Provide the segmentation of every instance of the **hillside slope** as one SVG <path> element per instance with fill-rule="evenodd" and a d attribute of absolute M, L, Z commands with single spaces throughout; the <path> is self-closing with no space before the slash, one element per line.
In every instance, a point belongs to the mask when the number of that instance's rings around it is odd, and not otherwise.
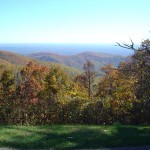
<path fill-rule="evenodd" d="M 96 69 L 99 69 L 99 67 L 109 64 L 114 64 L 114 66 L 118 66 L 120 62 L 125 60 L 125 57 L 102 53 L 89 52 L 85 52 L 75 55 L 65 56 L 67 55 L 62 55 L 51 53 L 46 53 L 43 52 L 39 53 L 34 53 L 29 55 L 29 57 L 35 59 L 45 61 L 54 62 L 64 64 L 68 66 L 75 67 L 73 68 L 81 69 L 83 68 L 83 64 L 88 60 L 92 61 L 95 65 Z"/>
<path fill-rule="evenodd" d="M 20 65 L 24 65 L 33 60 L 33 59 L 27 57 L 14 53 L 13 53 L 6 51 L 1 51 L 0 49 L 0 58 L 4 60 L 6 60 L 11 63 L 13 64 Z"/>
<path fill-rule="evenodd" d="M 81 73 L 82 72 L 77 69 L 72 67 L 71 67 L 61 64 L 56 63 L 48 62 L 41 61 L 26 57 L 18 54 L 5 51 L 0 51 L 0 65 L 2 69 L 14 69 L 18 68 L 27 64 L 31 61 L 33 61 L 42 65 L 49 67 L 59 67 L 67 73 L 72 77 L 73 77 Z"/>

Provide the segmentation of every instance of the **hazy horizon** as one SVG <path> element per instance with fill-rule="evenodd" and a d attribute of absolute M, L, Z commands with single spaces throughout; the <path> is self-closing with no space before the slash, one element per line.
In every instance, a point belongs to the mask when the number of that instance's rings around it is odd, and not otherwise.
<path fill-rule="evenodd" d="M 32 43 L 28 44 L 20 43 L 19 44 L 15 43 L 11 44 L 13 43 L 6 44 L 6 43 L 4 44 L 0 44 L 0 50 L 4 50 L 8 51 L 13 52 L 24 55 L 28 55 L 32 53 L 43 52 L 48 52 L 61 54 L 66 55 L 72 55 L 87 51 L 90 51 L 100 53 L 106 53 L 110 54 L 117 55 L 127 56 L 132 54 L 132 51 L 130 50 L 124 49 L 118 46 L 117 46 L 110 44 L 89 44 L 91 43 L 85 44 L 68 44 L 62 43 L 56 44 L 52 43 L 54 44 L 46 43 L 48 44 L 40 43 Z"/>

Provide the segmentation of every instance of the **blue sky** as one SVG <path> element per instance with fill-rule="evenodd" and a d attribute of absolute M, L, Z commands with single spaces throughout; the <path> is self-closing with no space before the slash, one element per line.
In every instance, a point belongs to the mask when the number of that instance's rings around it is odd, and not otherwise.
<path fill-rule="evenodd" d="M 130 37 L 133 41 L 138 42 L 144 39 L 149 37 L 150 25 L 150 0 L 0 0 L 0 43 L 113 43 L 123 41 L 129 41 Z"/>

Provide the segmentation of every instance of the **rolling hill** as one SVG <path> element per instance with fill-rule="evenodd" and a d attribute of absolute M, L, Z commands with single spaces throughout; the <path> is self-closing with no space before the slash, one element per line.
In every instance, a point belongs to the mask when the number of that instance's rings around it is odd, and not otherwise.
<path fill-rule="evenodd" d="M 0 68 L 5 69 L 14 69 L 14 70 L 19 68 L 27 64 L 31 61 L 33 61 L 42 65 L 49 67 L 59 67 L 67 73 L 72 77 L 73 77 L 81 73 L 81 71 L 75 68 L 67 66 L 63 64 L 59 64 L 54 62 L 46 62 L 38 60 L 37 60 L 27 57 L 14 53 L 13 53 L 6 51 L 0 51 Z"/>
<path fill-rule="evenodd" d="M 24 65 L 33 60 L 33 59 L 27 57 L 14 53 L 6 51 L 0 51 L 0 58 L 9 62 L 13 64 L 20 65 Z"/>
<path fill-rule="evenodd" d="M 110 54 L 102 53 L 98 53 L 87 51 L 89 52 L 85 52 L 75 55 L 69 55 L 71 56 L 66 55 L 62 55 L 53 53 L 49 53 L 43 52 L 30 54 L 29 57 L 34 59 L 39 60 L 45 61 L 58 63 L 66 65 L 72 67 L 82 70 L 83 66 L 83 64 L 87 61 L 85 60 L 89 60 L 91 61 L 95 64 L 95 68 L 98 69 L 102 66 L 109 64 L 114 64 L 114 66 L 118 66 L 120 62 L 125 60 L 125 57 L 121 56 L 114 55 Z"/>

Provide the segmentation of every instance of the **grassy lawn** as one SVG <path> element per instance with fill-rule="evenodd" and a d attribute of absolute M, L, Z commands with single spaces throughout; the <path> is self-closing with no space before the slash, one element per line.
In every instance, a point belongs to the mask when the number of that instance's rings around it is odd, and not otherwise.
<path fill-rule="evenodd" d="M 46 149 L 50 148 L 57 149 L 65 149 L 90 148 L 97 149 L 95 148 L 116 147 L 133 146 L 150 145 L 150 127 L 148 126 L 97 126 L 75 125 L 53 125 L 51 126 L 0 126 L 0 147 L 22 148 L 39 149 Z"/>

